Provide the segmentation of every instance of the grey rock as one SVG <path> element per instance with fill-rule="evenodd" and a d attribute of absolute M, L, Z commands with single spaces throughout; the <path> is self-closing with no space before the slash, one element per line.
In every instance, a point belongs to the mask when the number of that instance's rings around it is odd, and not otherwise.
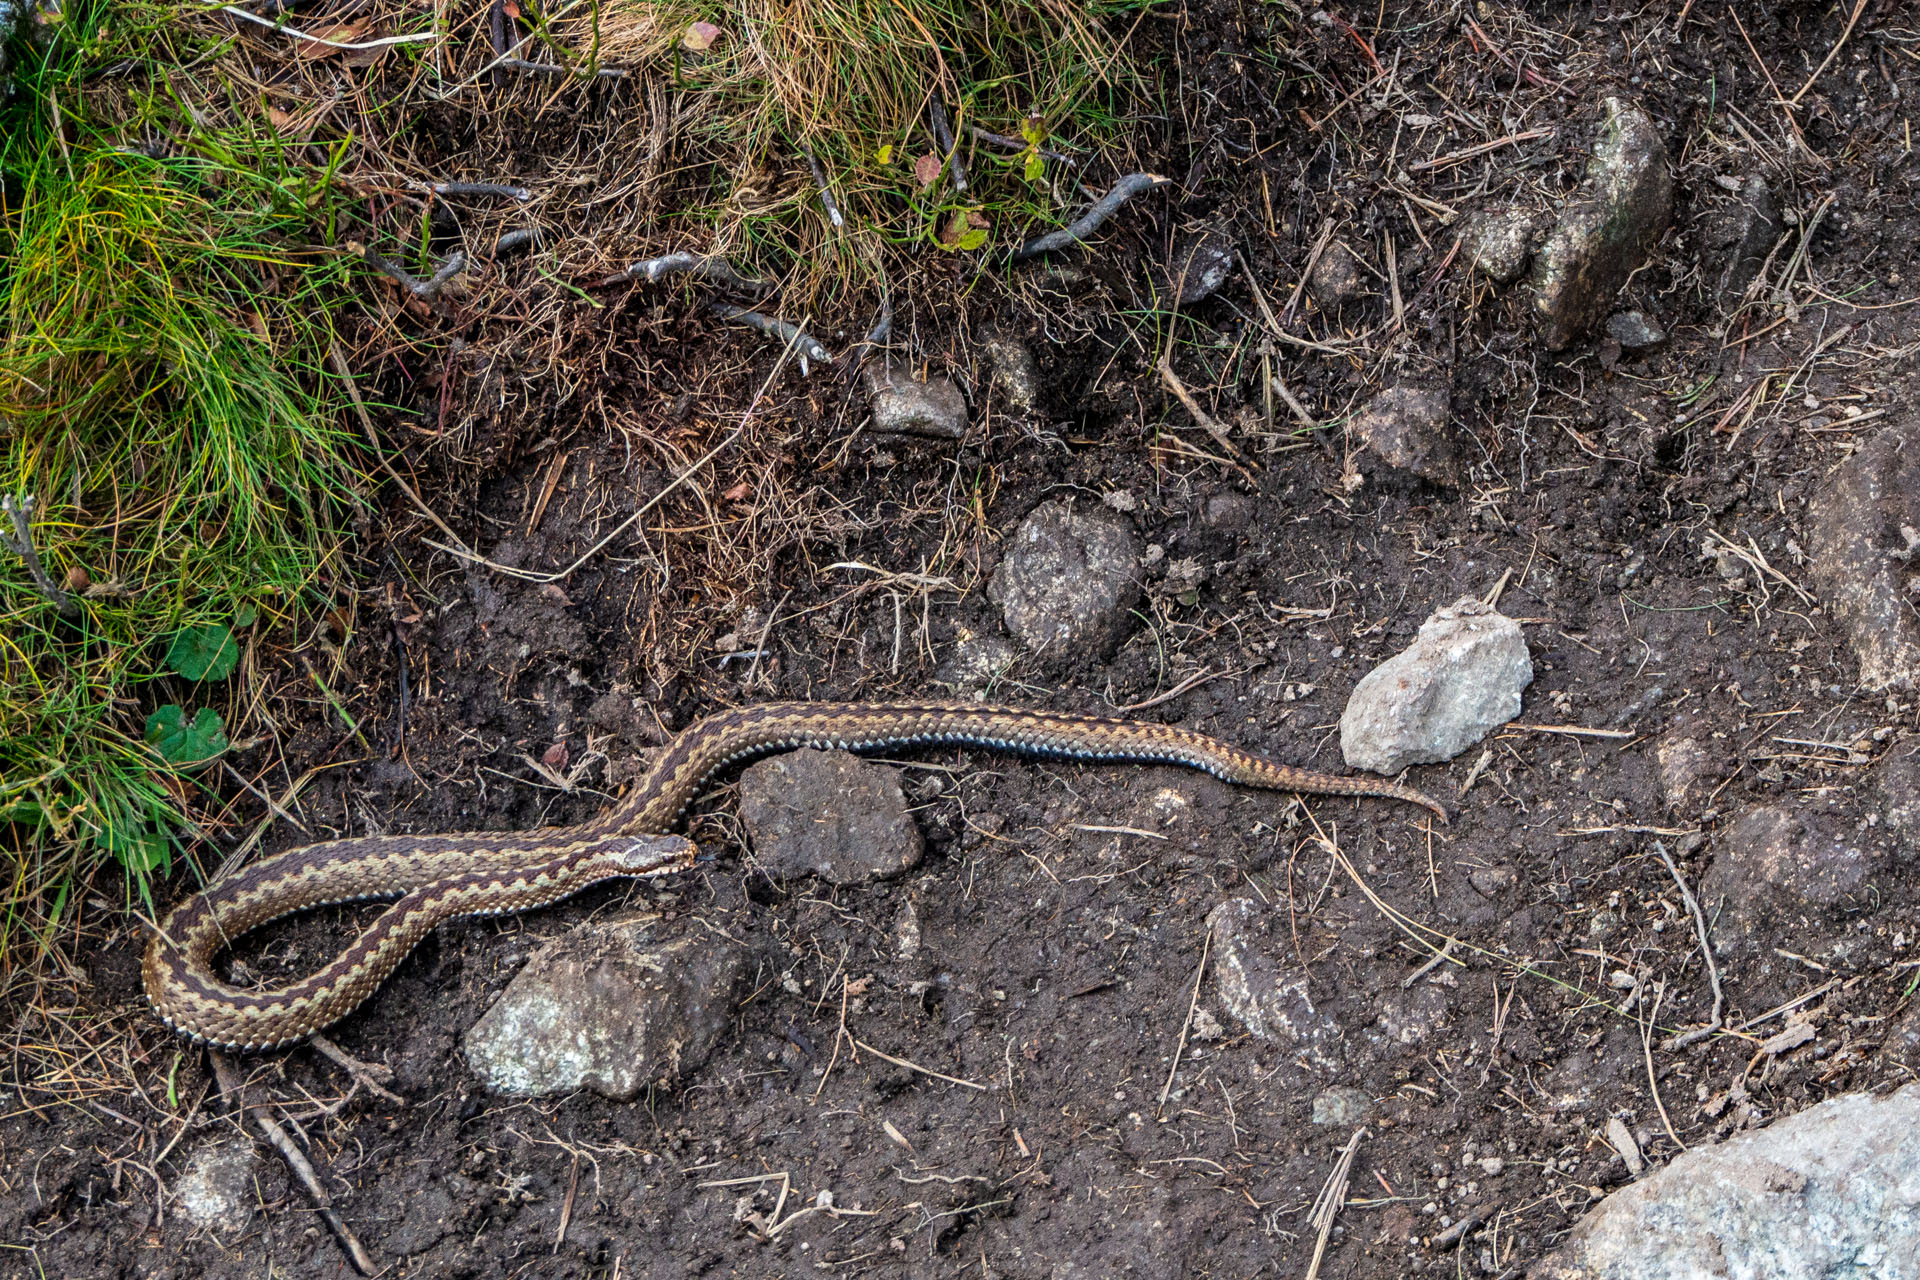
<path fill-rule="evenodd" d="M 1639 106 L 1610 97 L 1604 103 L 1607 113 L 1580 193 L 1565 207 L 1534 261 L 1535 309 L 1540 323 L 1542 341 L 1549 350 L 1563 349 L 1594 326 L 1605 314 L 1622 285 L 1647 258 L 1671 218 L 1672 186 L 1666 152 L 1652 119 Z"/>
<path fill-rule="evenodd" d="M 1726 775 L 1727 750 L 1724 745 L 1718 748 L 1705 739 L 1679 730 L 1660 738 L 1654 750 L 1662 796 L 1669 808 L 1686 814 L 1703 806 Z"/>
<path fill-rule="evenodd" d="M 47 48 L 62 24 L 63 7 L 59 0 L 0 0 L 0 96 L 11 91 L 15 48 L 30 47 L 39 50 Z"/>
<path fill-rule="evenodd" d="M 1465 227 L 1463 245 L 1469 263 L 1498 284 L 1505 285 L 1517 280 L 1524 271 L 1541 235 L 1542 218 L 1540 212 L 1515 208 L 1482 211 L 1471 216 Z"/>
<path fill-rule="evenodd" d="M 740 780 L 740 812 L 757 863 L 772 879 L 783 882 L 813 873 L 834 884 L 857 884 L 899 874 L 921 862 L 924 838 L 909 811 L 902 790 L 899 770 L 840 751 L 801 750 L 762 760 L 744 771 Z"/>
<path fill-rule="evenodd" d="M 953 647 L 938 674 L 940 681 L 948 686 L 983 697 L 1012 666 L 1018 655 L 1014 646 L 999 635 L 976 633 L 963 625 L 957 628 Z"/>
<path fill-rule="evenodd" d="M 1714 293 L 1722 308 L 1730 310 L 1740 304 L 1784 228 L 1772 191 L 1764 176 L 1756 171 L 1740 183 L 1737 196 L 1730 205 L 1710 212 L 1704 220 L 1703 235 L 1706 265 L 1714 282 Z"/>
<path fill-rule="evenodd" d="M 1030 648 L 1064 659 L 1111 654 L 1131 625 L 1130 611 L 1141 601 L 1140 563 L 1145 550 L 1130 521 L 1115 513 L 1054 499 L 1035 509 L 1018 527 L 988 589 L 989 597 L 1000 607 L 1008 630 Z"/>
<path fill-rule="evenodd" d="M 1445 1025 L 1450 1003 L 1447 993 L 1442 988 L 1422 983 L 1411 990 L 1389 990 L 1375 997 L 1380 1011 L 1372 1030 L 1373 1034 L 1393 1046 L 1414 1047 L 1423 1043 Z"/>
<path fill-rule="evenodd" d="M 1207 229 L 1184 238 L 1176 247 L 1168 263 L 1166 291 L 1180 307 L 1192 306 L 1211 296 L 1221 288 L 1234 272 L 1235 260 L 1231 239 L 1216 229 Z"/>
<path fill-rule="evenodd" d="M 1920 420 L 1910 419 L 1886 427 L 1841 466 L 1810 506 L 1808 534 L 1813 583 L 1846 629 L 1859 665 L 1859 683 L 1868 690 L 1913 689 L 1920 680 Z"/>
<path fill-rule="evenodd" d="M 1581 1222 L 1558 1250 L 1531 1271 L 1532 1280 L 1904 1280 L 1920 1274 L 1920 1146 L 1911 1139 L 1920 1121 L 1920 1085 L 1910 1085 L 1884 1098 L 1858 1092 L 1829 1099 L 1770 1126 L 1683 1153 L 1664 1168 L 1611 1195 Z"/>
<path fill-rule="evenodd" d="M 234 1237 L 244 1232 L 251 1223 L 256 1199 L 254 1179 L 258 1158 L 252 1143 L 242 1137 L 212 1142 L 193 1150 L 172 1189 L 176 1208 L 195 1227 Z"/>
<path fill-rule="evenodd" d="M 1365 279 L 1352 252 L 1344 242 L 1335 239 L 1326 246 L 1307 281 L 1307 291 L 1319 306 L 1328 311 L 1337 311 L 1346 303 L 1359 297 L 1365 289 Z"/>
<path fill-rule="evenodd" d="M 895 435 L 905 434 L 957 440 L 964 437 L 968 423 L 966 400 L 952 380 L 942 375 L 919 379 L 898 363 L 885 359 L 869 365 L 866 373 L 875 433 Z"/>
<path fill-rule="evenodd" d="M 1381 460 L 1436 484 L 1458 485 L 1463 469 L 1459 434 L 1450 423 L 1450 398 L 1447 389 L 1409 385 L 1391 386 L 1377 394 L 1356 417 L 1351 428 Z"/>
<path fill-rule="evenodd" d="M 1733 921 L 1764 918 L 1775 906 L 1798 914 L 1807 908 L 1828 908 L 1850 904 L 1865 894 L 1876 874 L 1886 869 L 1889 851 L 1881 830 L 1857 825 L 1848 815 L 1823 807 L 1774 804 L 1751 809 L 1734 820 L 1716 842 L 1713 864 L 1701 881 L 1702 898 L 1724 903 Z"/>
<path fill-rule="evenodd" d="M 1346 1127 L 1363 1123 L 1372 1111 L 1372 1099 L 1367 1092 L 1352 1086 L 1336 1085 L 1321 1091 L 1312 1099 L 1310 1121 L 1314 1125 Z"/>
<path fill-rule="evenodd" d="M 1021 412 L 1031 412 L 1039 405 L 1042 387 L 1040 372 L 1029 345 L 1013 335 L 996 330 L 988 330 L 982 336 L 981 349 L 991 369 L 990 383 L 1002 396 L 1010 407 Z"/>
<path fill-rule="evenodd" d="M 721 933 L 697 926 L 681 937 L 662 938 L 658 915 L 643 915 L 581 926 L 538 952 L 462 1040 L 469 1066 L 488 1088 L 503 1094 L 535 1096 L 569 1092 L 584 1087 L 615 1100 L 630 1100 L 651 1085 L 670 1085 L 705 1062 L 731 1022 L 735 993 L 749 971 L 746 948 Z"/>
<path fill-rule="evenodd" d="M 1878 799 L 1878 810 L 1894 845 L 1894 854 L 1904 862 L 1920 861 L 1920 752 L 1910 745 L 1902 745 L 1883 758 L 1872 770 L 1871 782 Z"/>
<path fill-rule="evenodd" d="M 1617 312 L 1609 317 L 1606 326 L 1606 335 L 1628 353 L 1639 354 L 1657 349 L 1668 342 L 1668 334 L 1660 325 L 1638 310 Z"/>
<path fill-rule="evenodd" d="M 1308 974 L 1300 966 L 1283 932 L 1275 932 L 1272 911 L 1252 898 L 1234 898 L 1221 903 L 1207 916 L 1212 938 L 1212 970 L 1218 995 L 1227 1013 L 1258 1038 L 1283 1045 L 1296 1060 L 1323 1070 L 1337 1069 L 1342 1059 L 1340 1030 L 1330 1017 L 1316 1008 L 1310 998 Z"/>
<path fill-rule="evenodd" d="M 1519 714 L 1522 690 L 1532 681 L 1533 667 L 1519 624 L 1469 596 L 1436 612 L 1421 625 L 1415 644 L 1370 671 L 1355 687 L 1341 718 L 1342 753 L 1349 767 L 1392 775 L 1413 764 L 1437 762 L 1452 758 Z"/>

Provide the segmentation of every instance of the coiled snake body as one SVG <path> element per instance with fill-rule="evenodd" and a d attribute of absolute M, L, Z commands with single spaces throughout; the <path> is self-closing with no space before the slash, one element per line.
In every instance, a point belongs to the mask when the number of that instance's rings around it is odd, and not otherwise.
<path fill-rule="evenodd" d="M 1311 793 L 1398 798 L 1447 816 L 1443 806 L 1415 789 L 1380 779 L 1319 773 L 1281 764 L 1177 726 L 964 703 L 859 704 L 787 703 L 723 711 L 695 724 L 662 749 L 628 796 L 603 816 L 582 825 L 525 832 L 357 837 L 304 846 L 255 863 L 185 901 L 170 914 L 144 956 L 143 977 L 148 1000 L 170 1028 L 217 1047 L 244 1051 L 277 1048 L 305 1038 L 342 1017 L 363 1002 L 432 928 L 454 916 L 508 914 L 551 903 L 611 877 L 656 877 L 692 866 L 697 850 L 683 837 L 669 835 L 706 782 L 729 764 L 805 746 L 861 751 L 928 745 L 959 745 L 1055 759 L 1173 764 L 1196 768 L 1238 785 Z M 222 983 L 212 962 L 234 939 L 274 919 L 316 906 L 389 897 L 399 899 L 328 965 L 309 977 L 275 990 L 249 990 Z"/>

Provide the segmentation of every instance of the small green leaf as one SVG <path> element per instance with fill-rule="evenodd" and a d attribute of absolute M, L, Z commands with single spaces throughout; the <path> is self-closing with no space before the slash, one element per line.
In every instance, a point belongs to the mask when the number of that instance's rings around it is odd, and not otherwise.
<path fill-rule="evenodd" d="M 877 161 L 880 166 L 885 167 L 891 163 L 894 149 L 893 144 L 884 144 L 879 149 L 877 155 Z"/>
<path fill-rule="evenodd" d="M 1046 132 L 1042 118 L 1037 116 L 1030 116 L 1022 120 L 1020 127 L 1020 136 L 1036 151 L 1046 139 Z"/>
<path fill-rule="evenodd" d="M 141 878 L 156 872 L 164 876 L 170 871 L 172 846 L 166 835 L 143 824 L 129 828 L 116 828 L 101 832 L 96 837 L 96 843 L 115 857 L 130 872 Z"/>
<path fill-rule="evenodd" d="M 183 709 L 175 704 L 167 704 L 155 710 L 146 720 L 144 739 L 170 764 L 184 766 L 206 763 L 226 750 L 228 745 L 221 716 L 209 707 L 200 709 L 191 724 L 187 723 Z"/>
<path fill-rule="evenodd" d="M 1036 149 L 1026 153 L 1024 168 L 1024 179 L 1030 183 L 1038 183 L 1044 178 L 1045 170 L 1044 160 Z"/>
<path fill-rule="evenodd" d="M 213 623 L 184 629 L 174 637 L 166 658 L 167 665 L 173 671 L 191 680 L 223 679 L 231 674 L 238 662 L 239 650 L 230 630 L 224 625 Z"/>
<path fill-rule="evenodd" d="M 242 629 L 252 626 L 259 616 L 258 610 L 252 603 L 242 603 L 236 611 L 232 627 Z"/>
<path fill-rule="evenodd" d="M 989 237 L 988 230 L 980 228 L 973 228 L 964 233 L 958 241 L 954 248 L 963 251 L 970 251 L 978 249 L 986 243 Z"/>

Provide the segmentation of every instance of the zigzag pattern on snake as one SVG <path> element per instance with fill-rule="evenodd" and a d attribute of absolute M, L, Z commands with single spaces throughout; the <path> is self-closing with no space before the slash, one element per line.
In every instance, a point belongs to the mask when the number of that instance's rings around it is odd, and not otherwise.
<path fill-rule="evenodd" d="M 809 746 L 864 751 L 917 746 L 954 745 L 1066 760 L 1172 764 L 1195 768 L 1239 785 L 1309 793 L 1394 798 L 1424 806 L 1446 820 L 1445 807 L 1412 787 L 1374 778 L 1325 774 L 1278 763 L 1178 726 L 965 703 L 777 703 L 720 712 L 693 725 L 660 751 L 628 795 L 605 814 L 583 825 L 526 832 L 356 837 L 307 845 L 255 863 L 186 900 L 170 914 L 146 952 L 142 977 L 151 1006 L 172 1029 L 217 1047 L 245 1051 L 278 1048 L 312 1035 L 361 1004 L 426 934 L 449 917 L 518 912 L 551 903 L 608 878 L 659 876 L 692 866 L 696 852 L 690 841 L 669 834 L 704 787 L 722 768 L 767 754 Z M 267 922 L 311 907 L 378 898 L 398 899 L 329 964 L 306 979 L 272 990 L 247 990 L 220 981 L 212 963 L 234 940 Z"/>

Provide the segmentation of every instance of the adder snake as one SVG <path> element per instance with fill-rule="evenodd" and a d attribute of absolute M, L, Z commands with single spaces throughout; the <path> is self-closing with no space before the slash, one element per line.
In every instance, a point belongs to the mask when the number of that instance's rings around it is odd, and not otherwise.
<path fill-rule="evenodd" d="M 147 997 L 167 1025 L 197 1041 L 242 1051 L 278 1048 L 309 1036 L 358 1007 L 432 928 L 454 916 L 512 913 L 551 903 L 608 878 L 657 876 L 688 868 L 696 855 L 691 841 L 669 834 L 708 780 L 730 764 L 784 750 L 815 746 L 857 751 L 928 745 L 957 745 L 1069 760 L 1175 764 L 1196 768 L 1235 784 L 1308 793 L 1398 798 L 1447 816 L 1443 806 L 1413 788 L 1380 779 L 1324 774 L 1281 764 L 1177 726 L 974 704 L 784 703 L 724 711 L 696 723 L 661 750 L 627 797 L 602 816 L 582 825 L 525 832 L 355 837 L 303 846 L 255 863 L 187 900 L 171 913 L 147 949 L 142 971 Z M 270 921 L 311 907 L 378 898 L 399 899 L 319 973 L 277 989 L 247 990 L 223 982 L 214 974 L 213 959 L 236 938 Z"/>

